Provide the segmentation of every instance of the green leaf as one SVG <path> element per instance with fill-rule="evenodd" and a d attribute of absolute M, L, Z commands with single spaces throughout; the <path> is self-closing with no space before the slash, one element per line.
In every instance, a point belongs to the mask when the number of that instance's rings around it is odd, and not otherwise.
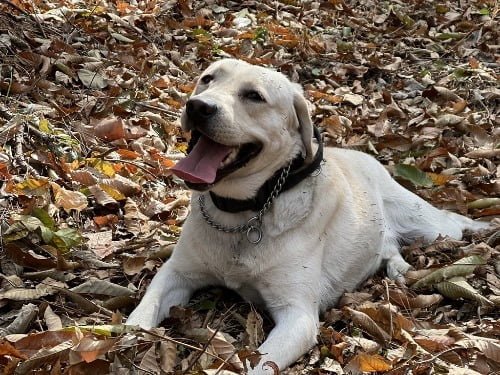
<path fill-rule="evenodd" d="M 311 71 L 312 75 L 316 76 L 314 77 L 318 77 L 322 74 L 322 70 L 319 68 L 313 68 Z"/>
<path fill-rule="evenodd" d="M 48 212 L 43 209 L 36 207 L 32 209 L 32 214 L 41 221 L 44 225 L 44 226 L 53 231 L 57 229 L 54 221 L 50 215 L 49 216 Z"/>
<path fill-rule="evenodd" d="M 215 310 L 216 306 L 216 303 L 213 301 L 208 299 L 204 299 L 196 304 L 195 307 L 196 310 L 204 311 L 207 310 Z"/>
<path fill-rule="evenodd" d="M 12 224 L 5 232 L 3 237 L 6 242 L 10 242 L 18 240 L 23 238 L 27 236 L 30 232 L 22 223 L 18 222 Z"/>
<path fill-rule="evenodd" d="M 483 296 L 469 284 L 464 277 L 456 277 L 436 284 L 436 288 L 440 293 L 449 298 L 455 299 L 464 298 L 473 300 L 478 302 L 483 305 L 493 305 L 493 303 Z"/>
<path fill-rule="evenodd" d="M 487 8 L 483 8 L 479 10 L 479 14 L 484 15 L 488 15 L 489 17 L 490 13 L 490 10 Z"/>
<path fill-rule="evenodd" d="M 44 226 L 41 226 L 39 227 L 41 236 L 43 240 L 46 244 L 49 244 L 52 240 L 54 236 L 54 235 L 53 231 L 48 228 Z"/>
<path fill-rule="evenodd" d="M 394 167 L 394 176 L 400 177 L 407 180 L 411 181 L 415 186 L 422 187 L 433 187 L 433 180 L 424 172 L 420 170 L 414 166 L 406 164 L 396 164 Z"/>
<path fill-rule="evenodd" d="M 466 276 L 472 274 L 477 266 L 485 264 L 486 262 L 482 257 L 475 255 L 466 257 L 459 260 L 448 266 L 443 267 L 427 275 L 412 285 L 412 288 L 418 288 L 436 284 L 444 280 L 449 279 L 456 277 L 461 277 Z"/>
<path fill-rule="evenodd" d="M 66 250 L 78 245 L 82 242 L 82 237 L 78 231 L 74 229 L 70 228 L 65 228 L 54 232 L 54 236 L 52 242 L 58 249 Z"/>
<path fill-rule="evenodd" d="M 465 69 L 461 69 L 455 69 L 452 74 L 457 79 L 463 79 L 468 77 L 471 76 L 471 72 Z"/>
<path fill-rule="evenodd" d="M 52 134 L 53 132 L 53 130 L 48 120 L 46 119 L 41 119 L 38 126 L 40 131 L 44 132 L 45 133 Z"/>
<path fill-rule="evenodd" d="M 30 233 L 33 232 L 40 227 L 43 226 L 42 222 L 37 218 L 32 216 L 24 215 L 17 216 L 18 220 L 14 223 L 5 231 L 4 236 L 4 240 L 8 242 L 16 241 L 25 237 Z"/>
<path fill-rule="evenodd" d="M 436 38 L 440 40 L 457 39 L 461 39 L 465 37 L 467 35 L 464 33 L 442 33 L 437 35 L 436 34 Z"/>
<path fill-rule="evenodd" d="M 66 327 L 61 330 L 68 331 L 72 332 L 78 330 L 76 329 L 91 332 L 102 335 L 107 336 L 115 337 L 121 335 L 121 334 L 135 331 L 134 326 L 128 326 L 121 324 L 116 325 L 100 325 L 78 326 Z"/>
<path fill-rule="evenodd" d="M 259 26 L 255 29 L 254 34 L 254 40 L 262 43 L 266 41 L 268 37 L 268 31 L 266 27 L 262 26 Z"/>

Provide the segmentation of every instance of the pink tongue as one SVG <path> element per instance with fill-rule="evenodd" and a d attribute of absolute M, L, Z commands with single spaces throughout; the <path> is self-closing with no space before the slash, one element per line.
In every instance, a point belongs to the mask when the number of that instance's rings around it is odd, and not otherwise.
<path fill-rule="evenodd" d="M 170 170 L 177 176 L 189 182 L 196 183 L 206 183 L 210 184 L 215 181 L 217 170 L 224 158 L 228 155 L 231 150 L 230 147 L 217 143 L 205 136 L 202 136 L 188 155 L 174 166 Z"/>

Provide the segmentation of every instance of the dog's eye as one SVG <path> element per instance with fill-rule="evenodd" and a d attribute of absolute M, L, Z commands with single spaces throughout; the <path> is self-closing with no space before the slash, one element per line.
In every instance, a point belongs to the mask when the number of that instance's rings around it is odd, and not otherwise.
<path fill-rule="evenodd" d="M 201 83 L 206 84 L 210 83 L 213 79 L 214 77 L 211 75 L 209 74 L 204 76 L 200 78 Z"/>
<path fill-rule="evenodd" d="M 258 92 L 254 90 L 251 90 L 244 93 L 244 97 L 253 101 L 258 102 L 265 102 L 265 100 L 263 96 Z"/>

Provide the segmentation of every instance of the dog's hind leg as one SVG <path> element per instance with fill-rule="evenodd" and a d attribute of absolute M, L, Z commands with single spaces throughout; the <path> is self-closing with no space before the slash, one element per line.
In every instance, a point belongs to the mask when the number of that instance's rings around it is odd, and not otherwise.
<path fill-rule="evenodd" d="M 410 267 L 412 266 L 405 261 L 400 253 L 400 246 L 398 242 L 393 238 L 389 237 L 384 240 L 383 249 L 383 254 L 382 259 L 385 264 L 387 276 L 391 279 L 401 281 L 399 282 L 404 282 L 404 276 Z"/>
<path fill-rule="evenodd" d="M 397 235 L 398 239 L 407 242 L 411 242 L 416 239 L 423 237 L 425 242 L 429 243 L 435 240 L 439 235 L 451 237 L 455 239 L 462 239 L 462 231 L 466 229 L 477 230 L 488 227 L 488 223 L 478 222 L 472 220 L 464 216 L 436 208 L 421 198 L 394 182 L 392 186 L 388 186 L 383 199 L 385 217 L 389 225 Z"/>

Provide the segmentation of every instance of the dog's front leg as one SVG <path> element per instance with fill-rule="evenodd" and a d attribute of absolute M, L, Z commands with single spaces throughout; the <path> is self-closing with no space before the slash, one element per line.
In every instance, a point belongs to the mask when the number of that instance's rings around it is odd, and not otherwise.
<path fill-rule="evenodd" d="M 129 325 L 137 325 L 143 328 L 147 329 L 158 326 L 163 319 L 168 316 L 171 307 L 177 305 L 186 304 L 189 298 L 196 287 L 195 283 L 190 279 L 186 277 L 174 267 L 171 261 L 167 261 L 160 269 L 153 279 L 141 301 L 128 318 L 126 324 Z"/>
<path fill-rule="evenodd" d="M 253 375 L 274 374 L 273 367 L 263 364 L 268 361 L 274 362 L 281 370 L 286 368 L 312 347 L 316 342 L 317 330 L 319 322 L 319 317 L 318 312 L 311 309 L 304 309 L 304 306 L 287 306 L 275 310 L 271 310 L 275 324 L 267 339 L 257 350 L 263 355 L 258 365 L 253 369 L 249 369 L 249 374 Z"/>

